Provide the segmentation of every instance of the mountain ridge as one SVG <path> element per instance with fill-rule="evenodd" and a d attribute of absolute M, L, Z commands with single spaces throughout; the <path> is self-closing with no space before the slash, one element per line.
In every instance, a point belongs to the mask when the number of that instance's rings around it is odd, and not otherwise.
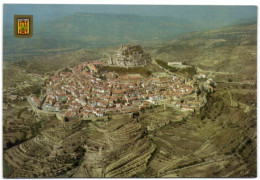
<path fill-rule="evenodd" d="M 194 31 L 198 31 L 198 24 L 189 20 L 164 16 L 152 16 L 130 15 L 88 13 L 75 13 L 71 15 L 42 23 L 34 22 L 34 33 L 33 37 L 28 39 L 26 38 L 15 38 L 13 35 L 13 30 L 7 27 L 4 28 L 4 55 L 24 53 L 31 53 L 56 49 L 56 50 L 61 49 L 61 50 L 68 49 L 84 49 L 117 45 L 122 44 L 139 44 L 163 41 L 174 38 L 180 35 Z M 85 18 L 87 16 L 90 18 Z"/>

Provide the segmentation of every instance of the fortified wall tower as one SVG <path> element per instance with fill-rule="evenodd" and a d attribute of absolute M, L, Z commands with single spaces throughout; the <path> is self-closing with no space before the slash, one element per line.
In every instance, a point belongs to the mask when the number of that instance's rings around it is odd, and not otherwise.
<path fill-rule="evenodd" d="M 119 49 L 117 50 L 115 54 L 110 57 L 108 61 L 108 64 L 112 66 L 127 67 L 131 67 L 142 66 L 150 63 L 151 61 L 151 57 L 149 53 L 145 53 L 140 45 L 133 46 L 131 45 L 121 45 Z"/>

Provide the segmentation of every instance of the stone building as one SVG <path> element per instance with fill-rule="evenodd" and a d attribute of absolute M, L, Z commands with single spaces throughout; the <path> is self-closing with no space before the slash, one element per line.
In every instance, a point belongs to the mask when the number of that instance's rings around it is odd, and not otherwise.
<path fill-rule="evenodd" d="M 151 61 L 151 57 L 149 53 L 145 53 L 142 48 L 142 47 L 138 45 L 134 46 L 130 45 L 121 45 L 121 47 L 117 50 L 115 54 L 110 57 L 108 61 L 108 64 L 113 66 L 128 67 L 142 66 L 150 63 Z"/>

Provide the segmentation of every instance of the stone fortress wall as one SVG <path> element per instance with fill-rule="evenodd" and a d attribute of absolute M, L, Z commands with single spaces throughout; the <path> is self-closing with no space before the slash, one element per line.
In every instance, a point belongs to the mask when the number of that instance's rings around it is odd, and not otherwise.
<path fill-rule="evenodd" d="M 134 46 L 130 45 L 121 45 L 119 49 L 117 50 L 115 54 L 110 57 L 108 61 L 108 64 L 112 66 L 127 67 L 131 67 L 142 66 L 150 63 L 151 61 L 151 57 L 149 53 L 144 52 L 141 46 L 139 45 Z"/>

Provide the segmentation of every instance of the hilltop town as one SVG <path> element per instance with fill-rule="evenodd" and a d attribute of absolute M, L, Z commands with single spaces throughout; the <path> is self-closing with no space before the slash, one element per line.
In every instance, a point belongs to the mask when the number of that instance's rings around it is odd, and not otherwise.
<path fill-rule="evenodd" d="M 175 75 L 169 75 L 166 77 L 146 77 L 148 78 L 125 76 L 120 76 L 114 72 L 100 72 L 99 67 L 105 64 L 102 62 L 85 62 L 71 68 L 68 68 L 61 70 L 50 76 L 46 83 L 46 93 L 39 98 L 32 94 L 28 98 L 28 100 L 32 106 L 46 112 L 58 112 L 64 118 L 81 118 L 86 119 L 107 116 L 111 114 L 122 114 L 139 112 L 140 110 L 150 108 L 156 105 L 173 106 L 183 111 L 188 111 L 193 112 L 198 111 L 206 102 L 205 96 L 199 96 L 199 81 L 203 80 L 203 89 L 208 89 L 212 92 L 213 91 L 214 83 L 211 79 L 208 79 L 203 75 L 196 74 L 190 81 L 186 78 Z M 124 48 L 124 52 L 128 52 L 134 49 L 142 50 L 140 46 L 120 46 Z M 135 60 L 142 63 L 145 60 Z M 120 67 L 123 64 L 119 63 Z"/>

